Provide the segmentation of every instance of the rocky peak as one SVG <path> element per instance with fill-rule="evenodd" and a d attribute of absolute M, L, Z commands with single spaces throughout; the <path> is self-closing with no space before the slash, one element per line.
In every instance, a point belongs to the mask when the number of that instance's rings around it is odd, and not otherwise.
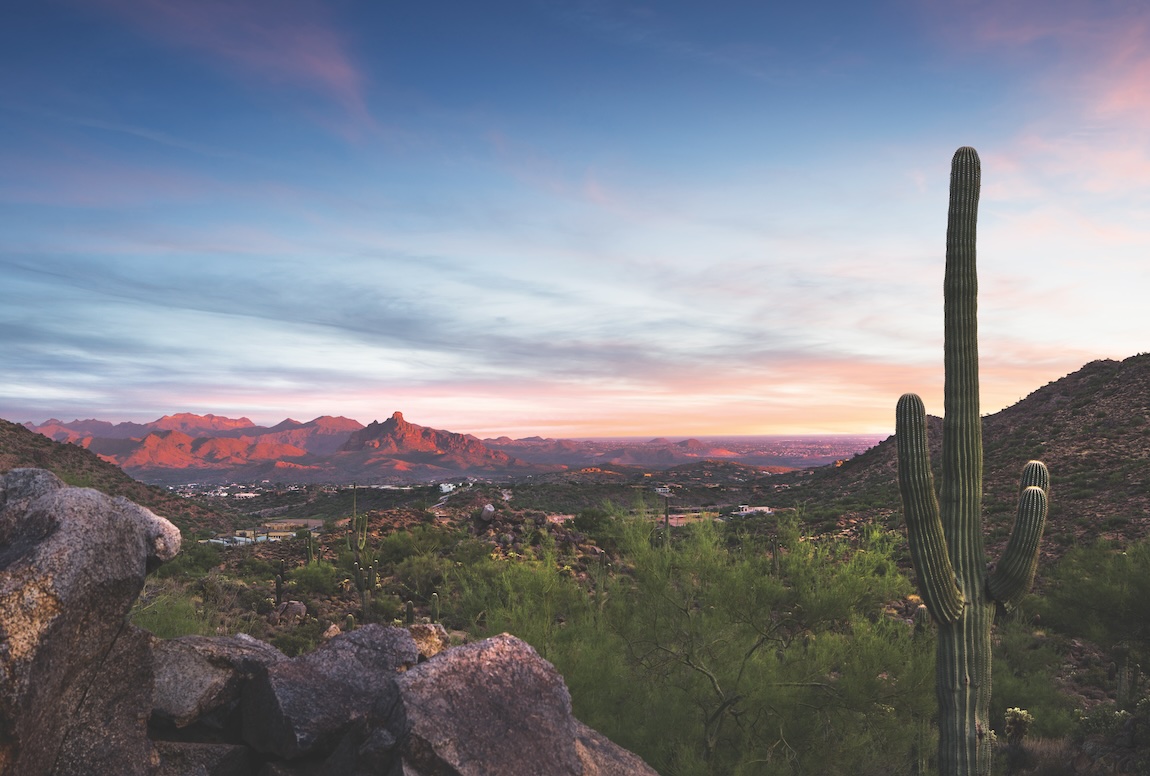
<path fill-rule="evenodd" d="M 377 421 L 362 429 L 352 433 L 343 450 L 351 452 L 358 451 L 369 451 L 400 456 L 418 454 L 452 457 L 455 463 L 463 465 L 506 464 L 512 460 L 506 453 L 490 449 L 475 437 L 422 426 L 406 421 L 401 412 L 396 411 L 390 418 L 381 423 Z"/>
<path fill-rule="evenodd" d="M 212 432 L 251 428 L 255 425 L 251 420 L 245 417 L 235 419 L 209 414 L 203 416 L 190 413 L 179 413 L 172 415 L 165 415 L 151 425 L 157 429 L 172 430 L 178 430 L 196 436 Z"/>

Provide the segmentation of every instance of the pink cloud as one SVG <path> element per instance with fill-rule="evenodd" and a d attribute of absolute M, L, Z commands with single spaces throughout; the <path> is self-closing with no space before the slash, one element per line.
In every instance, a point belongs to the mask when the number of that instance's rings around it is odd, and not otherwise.
<path fill-rule="evenodd" d="M 930 4 L 924 15 L 929 34 L 945 40 L 950 57 L 978 58 L 983 66 L 994 62 L 1005 75 L 1019 78 L 1015 97 L 1028 119 L 1011 143 L 985 162 L 1006 174 L 983 193 L 1004 198 L 1031 198 L 1044 196 L 1058 177 L 1073 179 L 1075 186 L 1092 194 L 1126 192 L 1142 185 L 1150 172 L 1150 157 L 1145 150 L 1150 143 L 1150 7 L 1120 2 L 982 2 Z"/>
<path fill-rule="evenodd" d="M 7 154 L 0 154 L 0 165 L 8 171 L 5 182 L 0 185 L 0 202 L 104 209 L 202 200 L 210 194 L 218 195 L 222 186 L 205 176 L 190 172 L 159 169 L 109 161 L 77 149 L 60 148 L 54 158 L 17 158 Z"/>
<path fill-rule="evenodd" d="M 352 61 L 342 37 L 332 25 L 322 4 L 301 1 L 292 2 L 204 0 L 193 2 L 170 2 L 166 0 L 103 0 L 105 6 L 126 17 L 152 37 L 195 50 L 231 67 L 242 77 L 276 85 L 301 88 L 317 93 L 340 105 L 355 125 L 362 126 L 373 124 L 364 95 L 364 76 Z"/>

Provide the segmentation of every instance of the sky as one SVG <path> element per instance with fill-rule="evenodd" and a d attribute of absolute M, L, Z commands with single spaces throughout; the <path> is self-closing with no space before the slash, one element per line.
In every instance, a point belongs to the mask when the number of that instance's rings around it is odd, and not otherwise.
<path fill-rule="evenodd" d="M 991 414 L 1096 358 L 1120 359 L 1148 350 L 1147 301 L 1150 291 L 1150 7 L 1140 2 L 887 1 L 799 3 L 573 0 L 383 2 L 379 0 L 15 0 L 0 25 L 0 417 L 18 422 L 81 418 L 146 421 L 179 411 L 250 418 L 259 424 L 337 414 L 368 423 L 401 410 L 410 422 L 485 436 L 705 435 L 893 432 L 897 396 L 916 391 L 936 415 L 942 410 L 942 287 L 949 165 L 956 147 L 975 146 L 982 160 L 979 248 L 982 411 Z"/>

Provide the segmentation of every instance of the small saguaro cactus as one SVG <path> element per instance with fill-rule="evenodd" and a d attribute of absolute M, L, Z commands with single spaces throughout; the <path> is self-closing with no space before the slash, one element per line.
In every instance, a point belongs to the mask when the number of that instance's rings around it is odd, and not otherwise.
<path fill-rule="evenodd" d="M 356 587 L 360 595 L 363 621 L 368 622 L 371 597 L 377 582 L 377 574 L 375 568 L 378 562 L 374 561 L 364 566 L 356 560 L 353 564 L 353 574 Z"/>
<path fill-rule="evenodd" d="M 936 690 L 939 706 L 939 771 L 942 776 L 986 775 L 990 773 L 993 737 L 988 720 L 991 685 L 991 629 L 998 604 L 1013 609 L 1029 591 L 1037 566 L 1038 547 L 1047 513 L 1049 475 L 1044 464 L 1033 460 L 1024 467 L 1017 517 L 1006 550 L 994 571 L 988 575 L 981 526 L 982 475 L 983 471 L 977 347 L 977 289 L 975 240 L 981 166 L 975 149 L 966 147 L 957 150 L 952 161 L 944 286 L 944 406 L 941 490 L 936 497 L 927 444 L 925 407 L 918 395 L 906 394 L 899 399 L 896 414 L 899 481 L 911 554 L 922 598 L 937 626 Z"/>
<path fill-rule="evenodd" d="M 308 530 L 305 539 L 306 564 L 311 565 L 318 562 L 318 552 L 315 535 L 311 530 Z"/>
<path fill-rule="evenodd" d="M 347 537 L 348 549 L 356 552 L 356 560 L 359 561 L 359 554 L 365 550 L 368 537 L 368 514 L 359 515 L 356 508 L 357 492 L 357 485 L 353 483 L 353 513 L 349 520 Z"/>
<path fill-rule="evenodd" d="M 282 558 L 275 576 L 275 603 L 277 607 L 282 603 L 284 587 L 287 575 L 286 563 Z"/>

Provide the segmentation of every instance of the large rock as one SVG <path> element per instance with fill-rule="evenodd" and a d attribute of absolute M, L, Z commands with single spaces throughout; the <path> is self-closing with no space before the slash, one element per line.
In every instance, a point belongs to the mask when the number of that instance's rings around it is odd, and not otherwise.
<path fill-rule="evenodd" d="M 155 776 L 251 776 L 253 769 L 253 761 L 250 750 L 244 746 L 222 743 L 208 743 L 159 741 L 155 743 L 159 754 L 160 764 Z"/>
<path fill-rule="evenodd" d="M 119 742 L 131 752 L 141 752 L 149 746 L 140 736 L 138 700 L 117 689 L 118 683 L 132 681 L 150 693 L 150 653 L 139 646 L 147 639 L 125 625 L 125 618 L 142 587 L 147 570 L 176 555 L 181 535 L 171 523 L 122 498 L 112 498 L 93 490 L 67 487 L 49 471 L 17 468 L 0 477 L 0 773 L 27 776 L 54 773 L 100 773 L 92 768 L 69 765 L 85 757 L 81 747 L 98 739 L 101 728 L 132 739 Z M 124 764 L 108 773 L 144 773 L 153 764 L 149 759 Z M 123 698 L 127 706 L 114 708 L 97 696 L 103 692 Z M 127 655 L 138 664 L 130 672 L 118 665 Z"/>
<path fill-rule="evenodd" d="M 155 666 L 155 684 L 153 722 L 156 726 L 182 729 L 196 723 L 215 732 L 219 740 L 239 742 L 240 738 L 239 709 L 243 686 L 259 669 L 288 659 L 285 655 L 273 646 L 244 634 L 227 637 L 188 636 L 169 640 L 158 640 L 154 646 Z"/>
<path fill-rule="evenodd" d="M 445 651 L 394 678 L 397 693 L 381 693 L 367 715 L 355 721 L 324 765 L 323 773 L 356 776 L 658 776 L 635 754 L 623 749 L 572 717 L 570 696 L 561 676 L 525 642 L 505 634 L 494 638 Z"/>
<path fill-rule="evenodd" d="M 617 745 L 597 731 L 577 721 L 577 733 L 576 746 L 578 755 L 583 767 L 582 776 L 659 776 L 656 772 L 635 754 Z"/>
<path fill-rule="evenodd" d="M 506 634 L 448 650 L 396 678 L 401 699 L 388 726 L 401 738 L 405 768 L 423 774 L 457 774 L 461 776 L 582 776 L 586 774 L 655 774 L 637 757 L 611 759 L 606 753 L 618 747 L 589 730 L 572 716 L 570 695 L 560 674 L 527 643 Z M 633 767 L 627 771 L 611 766 L 615 761 Z"/>
<path fill-rule="evenodd" d="M 128 625 L 116 638 L 78 707 L 72 714 L 51 771 L 55 776 L 109 774 L 120 776 L 144 776 L 151 773 L 156 757 L 148 733 L 147 725 L 152 706 L 152 690 L 153 670 L 150 633 Z"/>
<path fill-rule="evenodd" d="M 258 751 L 287 759 L 331 751 L 354 722 L 367 716 L 379 698 L 395 696 L 394 678 L 397 672 L 417 664 L 419 652 L 409 632 L 405 629 L 372 624 L 332 638 L 312 653 L 258 669 L 253 679 L 245 686 L 242 703 L 244 740 Z"/>

